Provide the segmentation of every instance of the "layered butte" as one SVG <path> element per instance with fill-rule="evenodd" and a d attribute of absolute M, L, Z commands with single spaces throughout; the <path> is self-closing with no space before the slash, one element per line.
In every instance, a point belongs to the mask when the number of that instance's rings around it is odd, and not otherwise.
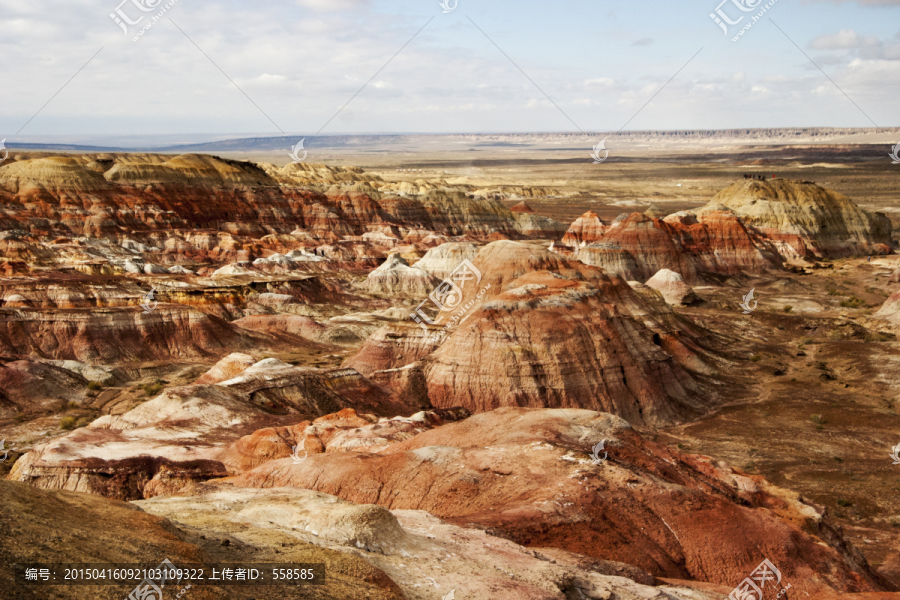
<path fill-rule="evenodd" d="M 570 248 L 579 260 L 633 280 L 644 282 L 661 269 L 677 272 L 689 283 L 697 283 L 719 275 L 728 276 L 744 273 L 759 274 L 775 270 L 783 263 L 794 259 L 831 258 L 859 255 L 889 254 L 892 248 L 890 219 L 880 213 L 870 213 L 859 208 L 847 197 L 809 182 L 775 179 L 740 181 L 719 192 L 709 204 L 695 211 L 677 212 L 661 219 L 638 213 L 623 215 L 607 225 L 594 212 L 587 212 L 572 223 L 562 240 L 561 249 Z"/>

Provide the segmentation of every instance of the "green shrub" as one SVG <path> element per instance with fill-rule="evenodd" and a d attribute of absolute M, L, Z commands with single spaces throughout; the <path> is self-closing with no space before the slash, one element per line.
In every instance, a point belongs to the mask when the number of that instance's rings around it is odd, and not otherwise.
<path fill-rule="evenodd" d="M 848 507 L 852 505 L 853 504 L 849 501 L 841 499 L 838 499 L 837 502 L 838 506 L 844 507 Z"/>
<path fill-rule="evenodd" d="M 810 417 L 812 422 L 818 425 L 822 425 L 828 422 L 823 418 L 824 417 L 820 414 L 814 414 Z"/>
<path fill-rule="evenodd" d="M 760 361 L 762 357 L 758 354 L 755 354 L 750 357 L 750 361 L 753 362 L 758 362 Z"/>
<path fill-rule="evenodd" d="M 857 297 L 852 295 L 847 299 L 840 302 L 840 306 L 846 308 L 857 308 L 865 304 L 865 302 Z"/>
<path fill-rule="evenodd" d="M 158 382 L 153 384 L 147 384 L 141 387 L 147 397 L 156 396 L 162 390 L 164 386 Z"/>
<path fill-rule="evenodd" d="M 870 332 L 865 334 L 864 339 L 865 342 L 881 342 L 891 340 L 893 336 L 889 334 L 885 334 L 878 332 L 874 333 Z"/>
<path fill-rule="evenodd" d="M 782 308 L 785 313 L 789 313 L 791 312 L 793 307 L 790 305 L 786 305 Z"/>
<path fill-rule="evenodd" d="M 60 427 L 65 430 L 71 430 L 75 429 L 77 425 L 77 421 L 75 417 L 68 416 L 62 418 L 60 422 Z"/>
<path fill-rule="evenodd" d="M 102 383 L 95 381 L 90 381 L 87 386 L 88 389 L 92 391 L 96 391 L 104 389 Z"/>

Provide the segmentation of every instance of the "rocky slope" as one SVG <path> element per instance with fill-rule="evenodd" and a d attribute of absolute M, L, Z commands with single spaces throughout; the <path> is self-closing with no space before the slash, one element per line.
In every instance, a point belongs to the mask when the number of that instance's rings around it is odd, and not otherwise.
<path fill-rule="evenodd" d="M 365 283 L 365 287 L 369 292 L 391 295 L 399 293 L 403 295 L 417 297 L 424 297 L 433 290 L 438 280 L 428 273 L 416 267 L 410 267 L 408 263 L 397 254 L 391 254 L 383 264 L 369 274 Z"/>
<path fill-rule="evenodd" d="M 887 298 L 884 303 L 873 316 L 874 318 L 886 321 L 894 325 L 900 325 L 900 291 L 897 291 Z"/>
<path fill-rule="evenodd" d="M 313 454 L 300 465 L 291 465 L 289 460 L 272 461 L 242 475 L 223 481 L 238 487 L 289 487 L 319 490 L 358 503 L 376 503 L 389 509 L 425 510 L 452 524 L 475 526 L 533 548 L 552 547 L 600 559 L 628 563 L 657 576 L 736 585 L 765 557 L 776 564 L 795 592 L 820 597 L 847 592 L 876 592 L 883 584 L 853 547 L 847 545 L 818 508 L 803 502 L 796 494 L 772 486 L 760 478 L 745 475 L 706 457 L 673 454 L 641 438 L 620 418 L 582 410 L 546 410 L 503 408 L 428 432 L 391 446 L 376 455 L 352 453 Z M 602 439 L 606 442 L 597 465 L 589 450 Z M 402 543 L 386 538 L 397 546 L 384 553 L 401 552 Z"/>
<path fill-rule="evenodd" d="M 405 596 L 399 587 L 382 571 L 365 559 L 343 549 L 338 551 L 307 543 L 282 532 L 259 532 L 246 538 L 248 543 L 232 543 L 245 527 L 225 521 L 216 530 L 181 526 L 132 504 L 74 492 L 52 492 L 13 482 L 0 481 L 0 560 L 11 567 L 0 570 L 0 584 L 4 600 L 78 600 L 89 598 L 120 600 L 128 595 L 135 586 L 101 585 L 33 586 L 14 581 L 12 565 L 23 564 L 103 563 L 121 565 L 160 564 L 165 558 L 181 569 L 188 565 L 233 563 L 327 563 L 329 579 L 317 592 L 319 598 L 341 598 L 349 600 L 403 600 Z M 203 600 L 273 600 L 286 597 L 284 587 L 240 587 L 205 584 L 188 587 L 187 597 Z M 170 581 L 163 588 L 164 598 L 172 598 L 186 587 Z"/>
<path fill-rule="evenodd" d="M 554 549 L 530 549 L 480 530 L 460 527 L 443 521 L 424 511 L 410 510 L 389 511 L 377 505 L 358 505 L 326 494 L 294 488 L 247 490 L 221 485 L 204 490 L 202 496 L 186 496 L 154 499 L 138 503 L 145 511 L 194 527 L 218 529 L 225 515 L 246 528 L 236 537 L 257 543 L 264 534 L 276 534 L 332 551 L 352 553 L 369 562 L 396 582 L 408 600 L 431 600 L 447 597 L 460 599 L 488 597 L 500 600 L 567 600 L 574 597 L 588 600 L 614 597 L 621 600 L 638 600 L 663 597 L 674 600 L 716 600 L 723 595 L 681 585 L 668 585 L 639 570 L 620 563 L 592 560 Z"/>
<path fill-rule="evenodd" d="M 679 305 L 690 304 L 698 299 L 689 285 L 685 283 L 681 275 L 667 269 L 663 269 L 658 272 L 646 282 L 647 286 L 660 292 L 666 302 L 673 305 Z"/>
<path fill-rule="evenodd" d="M 599 217 L 593 211 L 588 211 L 578 218 L 570 225 L 562 239 L 562 244 L 573 247 L 577 247 L 581 245 L 596 242 L 601 238 L 607 227 Z"/>
<path fill-rule="evenodd" d="M 892 246 L 890 221 L 884 214 L 867 212 L 859 208 L 847 197 L 809 182 L 780 179 L 762 181 L 752 180 L 739 181 L 720 191 L 711 202 L 710 206 L 720 204 L 730 209 L 747 224 L 758 229 L 777 245 L 779 252 L 785 256 L 836 258 L 846 256 L 889 253 Z"/>
<path fill-rule="evenodd" d="M 60 359 L 70 359 L 93 364 L 106 364 L 173 357 L 216 357 L 233 350 L 266 344 L 266 338 L 235 328 L 223 320 L 182 305 L 159 306 L 153 313 L 145 313 L 140 308 L 122 309 L 96 309 L 89 311 L 63 310 L 46 310 L 22 308 L 0 309 L 0 352 Z"/>
<path fill-rule="evenodd" d="M 322 165 L 292 165 L 278 172 L 267 172 L 255 164 L 199 155 L 168 156 L 112 154 L 20 159 L 0 166 L 0 204 L 5 206 L 4 219 L 26 224 L 25 229 L 48 234 L 100 236 L 191 229 L 214 229 L 260 238 L 269 234 L 288 234 L 299 229 L 319 239 L 333 240 L 374 231 L 401 238 L 414 228 L 452 235 L 467 233 L 486 236 L 496 232 L 515 234 L 515 220 L 511 212 L 492 199 L 471 200 L 462 192 L 432 190 L 417 199 L 390 196 L 383 198 L 372 186 L 362 185 L 363 191 L 332 189 L 328 180 L 347 181 L 340 169 L 336 171 Z M 294 178 L 294 172 L 310 173 L 307 169 L 329 174 L 318 179 Z M 362 170 L 347 173 L 358 180 Z M 325 186 L 325 191 L 315 191 L 316 183 Z"/>
<path fill-rule="evenodd" d="M 654 219 L 639 213 L 624 215 L 607 227 L 595 238 L 596 232 L 576 234 L 576 222 L 567 234 L 572 239 L 583 238 L 574 255 L 580 260 L 631 280 L 644 282 L 662 268 L 680 273 L 689 284 L 699 283 L 709 276 L 760 273 L 779 268 L 780 262 L 773 246 L 747 226 L 735 215 L 726 211 L 708 211 L 697 218 L 691 213 L 676 213 L 663 219 Z"/>
<path fill-rule="evenodd" d="M 325 260 L 330 271 L 355 265 L 370 270 L 393 249 L 403 244 L 424 250 L 456 236 L 481 240 L 553 235 L 559 225 L 537 216 L 510 212 L 496 199 L 473 195 L 465 189 L 432 186 L 410 193 L 396 191 L 383 180 L 360 169 L 296 164 L 281 168 L 200 155 L 109 154 L 52 156 L 19 154 L 0 166 L 0 228 L 6 237 L 0 243 L 5 252 L 2 271 L 19 274 L 37 266 L 74 269 L 90 274 L 139 273 L 155 274 L 197 272 L 237 263 L 248 272 L 321 271 Z"/>
<path fill-rule="evenodd" d="M 90 424 L 63 437 L 37 445 L 14 465 L 10 477 L 43 488 L 88 492 L 121 499 L 149 497 L 178 490 L 188 483 L 226 475 L 228 471 L 227 447 L 243 436 L 266 427 L 284 427 L 351 407 L 365 408 L 383 416 L 414 412 L 385 390 L 363 378 L 353 369 L 323 371 L 294 367 L 274 359 L 267 359 L 242 370 L 239 374 L 225 381 L 169 388 L 155 398 L 122 415 L 101 417 Z M 223 373 L 233 374 L 236 356 L 212 371 L 207 379 L 214 381 Z M 304 438 L 293 439 L 295 446 Z M 306 429 L 301 427 L 298 436 Z"/>
<path fill-rule="evenodd" d="M 680 273 L 689 284 L 705 282 L 720 275 L 731 276 L 744 273 L 761 274 L 777 269 L 783 262 L 805 258 L 828 258 L 872 254 L 886 254 L 892 251 L 890 219 L 879 213 L 869 213 L 856 206 L 849 198 L 811 183 L 783 179 L 739 181 L 720 191 L 709 204 L 695 211 L 678 212 L 661 219 L 638 213 L 622 215 L 609 225 L 602 222 L 594 212 L 587 212 L 572 223 L 561 241 L 564 250 L 569 248 L 579 260 L 632 280 L 644 282 L 661 268 Z"/>
<path fill-rule="evenodd" d="M 694 341 L 669 322 L 654 315 L 657 309 L 646 304 L 621 278 L 608 276 L 602 271 L 562 257 L 536 244 L 502 241 L 484 246 L 472 262 L 482 279 L 464 282 L 458 304 L 470 309 L 434 315 L 437 326 L 387 325 L 368 339 L 356 356 L 344 362 L 396 391 L 405 392 L 442 408 L 460 406 L 477 413 L 505 406 L 589 408 L 619 414 L 636 425 L 659 424 L 694 418 L 715 407 L 714 396 L 702 390 L 694 375 L 711 373 Z"/>

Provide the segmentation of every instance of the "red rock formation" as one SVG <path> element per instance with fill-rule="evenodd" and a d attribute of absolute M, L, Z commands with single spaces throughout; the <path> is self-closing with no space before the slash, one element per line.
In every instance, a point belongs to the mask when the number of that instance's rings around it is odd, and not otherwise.
<path fill-rule="evenodd" d="M 321 341 L 327 339 L 328 328 L 307 317 L 281 314 L 277 315 L 254 315 L 233 321 L 231 325 L 244 329 L 263 333 L 296 335 L 307 339 Z"/>
<path fill-rule="evenodd" d="M 422 270 L 441 280 L 447 277 L 465 260 L 473 260 L 479 252 L 479 247 L 470 242 L 448 242 L 432 248 L 417 262 L 413 266 Z"/>
<path fill-rule="evenodd" d="M 782 179 L 764 180 L 750 180 L 739 181 L 720 191 L 709 204 L 721 204 L 731 209 L 746 223 L 756 228 L 778 245 L 779 250 L 787 259 L 794 255 L 804 258 L 813 257 L 839 257 L 863 254 L 889 254 L 892 245 L 890 220 L 883 213 L 872 213 L 862 210 L 844 195 L 822 188 L 814 183 Z"/>
<path fill-rule="evenodd" d="M 691 287 L 685 283 L 680 274 L 664 269 L 658 272 L 646 282 L 647 286 L 660 292 L 667 303 L 674 305 L 679 305 L 690 304 L 698 300 Z"/>
<path fill-rule="evenodd" d="M 387 508 L 425 510 L 454 524 L 477 524 L 527 546 L 559 548 L 592 557 L 635 565 L 657 576 L 710 582 L 733 588 L 766 557 L 776 565 L 795 593 L 812 595 L 878 591 L 882 583 L 865 562 L 816 507 L 802 502 L 796 494 L 771 486 L 761 478 L 740 473 L 704 457 L 675 454 L 642 438 L 618 417 L 579 410 L 539 410 L 503 408 L 417 435 L 364 459 L 356 452 L 311 455 L 304 463 L 285 470 L 284 460 L 269 462 L 245 474 L 225 480 L 238 487 L 296 487 L 323 491 L 357 503 L 376 503 Z M 591 447 L 605 439 L 605 449 L 595 453 L 606 462 L 592 465 Z"/>
<path fill-rule="evenodd" d="M 76 372 L 54 365 L 27 359 L 18 359 L 0 356 L 0 417 L 11 418 L 17 413 L 23 414 L 37 410 L 57 410 L 71 402 L 81 403 L 86 399 L 88 380 Z"/>
<path fill-rule="evenodd" d="M 237 349 L 271 344 L 273 340 L 244 330 L 239 330 L 222 320 L 182 305 L 159 305 L 154 312 L 147 314 L 139 308 L 124 309 L 56 310 L 17 308 L 14 313 L 0 312 L 0 352 L 8 354 L 33 355 L 49 358 L 76 360 L 91 364 L 106 364 L 139 360 L 157 360 L 174 357 L 209 357 L 220 356 Z"/>
<path fill-rule="evenodd" d="M 644 281 L 662 268 L 680 273 L 689 284 L 700 283 L 709 275 L 733 275 L 741 273 L 760 273 L 779 267 L 781 262 L 797 257 L 848 256 L 858 254 L 886 254 L 891 252 L 890 221 L 882 214 L 864 212 L 846 197 L 810 183 L 779 179 L 770 181 L 744 180 L 724 189 L 705 207 L 697 211 L 698 218 L 690 212 L 676 213 L 661 220 L 637 213 L 618 219 L 607 229 L 592 212 L 586 213 L 572 224 L 561 243 L 578 249 L 577 258 L 631 280 Z"/>
<path fill-rule="evenodd" d="M 365 283 L 365 289 L 372 293 L 386 295 L 396 298 L 407 296 L 418 297 L 425 297 L 433 290 L 438 280 L 427 272 L 415 267 L 410 267 L 408 263 L 397 254 L 391 254 L 383 264 L 369 274 Z"/>
<path fill-rule="evenodd" d="M 900 291 L 894 293 L 889 297 L 885 301 L 879 309 L 873 316 L 874 318 L 884 320 L 896 325 L 900 325 Z"/>
<path fill-rule="evenodd" d="M 565 225 L 553 219 L 526 212 L 514 213 L 516 219 L 515 226 L 518 232 L 530 238 L 545 239 L 556 239 L 567 231 Z"/>
<path fill-rule="evenodd" d="M 306 452 L 318 453 L 325 450 L 318 447 L 307 447 L 301 442 L 304 438 L 303 432 L 309 427 L 311 421 L 303 421 L 294 425 L 258 429 L 251 434 L 241 437 L 218 455 L 218 459 L 224 464 L 230 474 L 239 474 L 272 460 L 290 457 L 293 453 L 295 447 L 299 447 L 299 457 L 303 458 Z"/>
<path fill-rule="evenodd" d="M 421 328 L 411 320 L 384 326 L 367 338 L 359 352 L 344 362 L 342 366 L 355 369 L 368 377 L 379 371 L 399 368 L 413 363 L 432 353 L 440 344 L 441 340 L 437 332 Z"/>
<path fill-rule="evenodd" d="M 120 239 L 129 236 L 144 238 L 164 231 L 181 241 L 165 244 L 164 253 L 177 250 L 194 259 L 209 257 L 219 262 L 260 258 L 264 245 L 277 252 L 300 249 L 308 240 L 290 241 L 289 233 L 301 231 L 310 237 L 335 242 L 343 238 L 380 234 L 375 242 L 402 238 L 408 231 L 424 231 L 440 235 L 469 235 L 482 240 L 498 235 L 517 238 L 516 219 L 498 200 L 468 198 L 464 193 L 432 189 L 416 199 L 384 198 L 370 186 L 360 186 L 359 191 L 334 189 L 324 193 L 279 183 L 296 184 L 296 169 L 268 173 L 254 164 L 204 156 L 111 155 L 99 161 L 90 156 L 26 158 L 0 166 L 0 205 L 8 207 L 7 218 L 24 230 L 47 235 L 88 236 Z M 351 181 L 363 171 L 331 169 L 322 166 L 312 169 L 327 181 Z M 208 230 L 200 235 L 217 236 L 216 229 L 229 237 L 214 244 L 193 240 L 199 230 Z"/>
<path fill-rule="evenodd" d="M 209 371 L 197 379 L 193 384 L 203 384 L 208 385 L 217 384 L 231 379 L 236 377 L 257 362 L 252 356 L 241 353 L 232 353 L 218 361 Z"/>
<path fill-rule="evenodd" d="M 522 201 L 517 204 L 509 208 L 511 212 L 522 213 L 534 213 L 534 210 L 524 201 Z"/>
<path fill-rule="evenodd" d="M 276 439 L 287 440 L 306 431 L 297 424 L 346 408 L 355 407 L 380 415 L 411 414 L 414 410 L 398 402 L 388 393 L 350 369 L 324 371 L 295 367 L 273 359 L 266 359 L 246 369 L 238 376 L 215 385 L 200 384 L 167 388 L 159 396 L 122 415 L 101 417 L 86 427 L 36 446 L 15 463 L 9 478 L 44 488 L 87 492 L 120 499 L 135 499 L 175 492 L 190 483 L 227 475 L 226 463 L 234 470 L 263 459 L 279 456 L 285 445 Z M 342 427 L 353 428 L 372 421 L 347 419 L 349 413 L 339 413 L 335 418 Z M 229 452 L 227 447 L 244 436 L 250 437 Z M 259 433 L 265 427 L 274 430 Z"/>
<path fill-rule="evenodd" d="M 599 240 L 602 236 L 606 229 L 606 225 L 599 218 L 595 212 L 588 211 L 574 221 L 562 239 L 562 244 L 572 247 L 579 246 L 582 242 L 587 243 L 591 243 Z"/>
<path fill-rule="evenodd" d="M 616 413 L 636 424 L 663 424 L 689 419 L 709 411 L 716 402 L 697 385 L 689 371 L 711 374 L 691 339 L 659 317 L 657 308 L 650 306 L 621 279 L 605 275 L 602 271 L 552 253 L 538 243 L 495 242 L 482 248 L 473 262 L 482 277 L 462 283 L 462 298 L 450 312 L 441 311 L 430 317 L 440 329 L 410 322 L 386 326 L 368 339 L 357 355 L 345 362 L 414 403 L 429 401 L 436 407 L 462 406 L 476 413 L 504 406 L 591 408 Z M 450 333 L 442 342 L 441 333 Z"/>
<path fill-rule="evenodd" d="M 704 275 L 731 275 L 748 272 L 762 272 L 780 267 L 779 257 L 771 246 L 748 229 L 738 217 L 728 211 L 712 211 L 705 214 L 697 221 L 692 215 L 684 216 L 677 213 L 662 220 L 635 213 L 612 224 L 600 237 L 597 244 L 580 249 L 576 257 L 582 261 L 620 275 L 629 280 L 645 281 L 662 268 L 680 273 L 688 283 L 701 283 Z"/>
<path fill-rule="evenodd" d="M 436 407 L 462 406 L 477 413 L 505 406 L 588 408 L 621 415 L 631 423 L 659 425 L 694 418 L 711 409 L 714 404 L 682 366 L 661 347 L 662 324 L 655 332 L 628 310 L 644 304 L 624 281 L 600 276 L 595 283 L 564 279 L 550 272 L 529 273 L 500 288 L 509 290 L 485 302 L 452 333 L 438 350 L 421 360 L 430 401 Z"/>

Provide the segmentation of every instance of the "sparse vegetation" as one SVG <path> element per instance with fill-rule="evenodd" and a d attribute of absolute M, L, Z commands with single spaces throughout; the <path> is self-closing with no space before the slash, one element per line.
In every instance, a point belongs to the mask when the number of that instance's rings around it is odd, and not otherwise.
<path fill-rule="evenodd" d="M 97 381 L 91 381 L 87 383 L 87 388 L 92 391 L 98 391 L 103 389 L 103 384 Z"/>
<path fill-rule="evenodd" d="M 164 382 L 157 380 L 155 383 L 143 385 L 141 389 L 143 389 L 145 396 L 150 397 L 158 395 L 164 387 Z"/>
<path fill-rule="evenodd" d="M 762 357 L 758 354 L 755 354 L 750 357 L 750 361 L 753 362 L 758 362 L 760 361 Z"/>
<path fill-rule="evenodd" d="M 793 307 L 790 305 L 786 305 L 782 308 L 785 313 L 789 313 L 792 311 Z"/>
<path fill-rule="evenodd" d="M 842 463 L 843 461 L 843 459 L 839 457 L 835 456 L 834 458 L 833 456 L 833 460 L 838 463 Z"/>
<path fill-rule="evenodd" d="M 854 295 L 852 295 L 848 298 L 840 302 L 840 306 L 846 308 L 858 308 L 866 303 Z"/>
<path fill-rule="evenodd" d="M 829 338 L 833 341 L 839 341 L 843 339 L 843 337 L 840 331 L 836 330 L 834 330 L 829 334 Z"/>
<path fill-rule="evenodd" d="M 816 424 L 817 425 L 823 425 L 828 422 L 823 418 L 823 415 L 819 414 L 813 414 L 810 418 L 812 422 Z"/>
<path fill-rule="evenodd" d="M 842 499 L 838 499 L 837 501 L 837 505 L 841 507 L 848 507 L 852 505 L 853 504 L 849 501 Z"/>
<path fill-rule="evenodd" d="M 895 336 L 878 332 L 867 332 L 864 337 L 864 342 L 882 342 L 892 340 Z"/>
<path fill-rule="evenodd" d="M 60 422 L 60 427 L 65 430 L 72 430 L 76 428 L 77 424 L 77 419 L 74 417 L 68 416 L 62 418 Z"/>

